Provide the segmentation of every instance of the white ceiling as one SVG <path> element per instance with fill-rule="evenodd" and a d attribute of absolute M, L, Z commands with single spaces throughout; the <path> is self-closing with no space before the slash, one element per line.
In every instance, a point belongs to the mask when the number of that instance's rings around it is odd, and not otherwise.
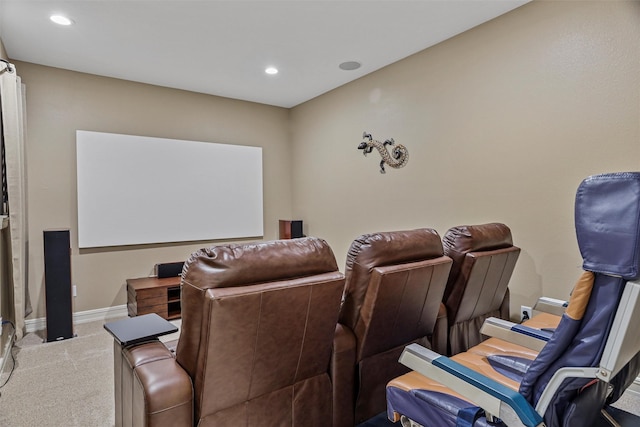
<path fill-rule="evenodd" d="M 11 59 L 105 76 L 285 107 L 292 107 L 465 31 L 520 6 L 531 0 L 231 0 L 83 0 L 67 1 L 45 0 L 0 0 L 0 36 Z M 76 22 L 71 27 L 62 27 L 48 21 L 52 13 L 64 14 Z M 344 61 L 359 61 L 363 67 L 354 71 L 343 71 L 337 66 Z M 266 66 L 276 66 L 281 71 L 274 77 L 263 73 Z"/>

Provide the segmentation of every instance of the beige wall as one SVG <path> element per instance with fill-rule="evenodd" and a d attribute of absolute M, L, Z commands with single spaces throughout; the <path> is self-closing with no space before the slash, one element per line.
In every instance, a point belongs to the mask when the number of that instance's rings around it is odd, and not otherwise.
<path fill-rule="evenodd" d="M 454 225 L 500 221 L 511 226 L 515 243 L 523 249 L 512 280 L 512 310 L 522 304 L 530 305 L 542 294 L 566 299 L 582 265 L 573 229 L 573 198 L 579 182 L 586 176 L 607 171 L 640 170 L 640 2 L 540 2 L 536 1 L 468 32 L 292 109 L 291 118 L 293 145 L 293 214 L 305 221 L 306 233 L 326 238 L 343 264 L 350 241 L 363 232 L 432 226 L 442 234 Z M 374 152 L 365 158 L 356 148 L 365 129 L 381 140 L 391 137 L 408 147 L 411 157 L 406 168 L 378 173 L 379 155 Z"/>
<path fill-rule="evenodd" d="M 288 110 L 280 108 L 78 73 L 16 61 L 17 70 L 26 86 L 27 102 L 27 167 L 30 246 L 29 251 L 29 286 L 34 308 L 33 318 L 44 317 L 43 256 L 42 231 L 53 228 L 67 228 L 71 229 L 73 282 L 78 290 L 74 311 L 83 311 L 126 303 L 125 279 L 149 275 L 155 263 L 185 260 L 191 252 L 208 244 L 204 242 L 112 248 L 78 251 L 77 238 L 75 133 L 77 129 L 126 134 L 258 146 L 263 147 L 265 239 L 277 238 L 278 219 L 291 217 L 290 146 L 288 130 Z M 180 209 L 179 194 L 167 196 L 167 209 Z M 210 185 L 225 185 L 222 181 Z"/>

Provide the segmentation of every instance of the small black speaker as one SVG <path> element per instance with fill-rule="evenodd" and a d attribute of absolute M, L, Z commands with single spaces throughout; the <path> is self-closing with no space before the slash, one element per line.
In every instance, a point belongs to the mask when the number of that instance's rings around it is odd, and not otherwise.
<path fill-rule="evenodd" d="M 174 262 L 168 263 L 156 264 L 156 272 L 157 278 L 164 278 L 171 277 L 180 276 L 185 262 Z"/>
<path fill-rule="evenodd" d="M 303 220 L 279 220 L 279 239 L 291 239 L 305 237 L 303 233 Z"/>
<path fill-rule="evenodd" d="M 70 237 L 70 230 L 46 230 L 43 233 L 44 255 L 45 296 L 46 304 L 46 321 L 47 325 L 46 342 L 57 341 L 74 337 L 73 330 L 72 299 L 71 266 Z"/>
<path fill-rule="evenodd" d="M 291 223 L 291 238 L 300 238 L 304 237 L 303 232 L 303 221 L 301 220 L 292 220 Z"/>

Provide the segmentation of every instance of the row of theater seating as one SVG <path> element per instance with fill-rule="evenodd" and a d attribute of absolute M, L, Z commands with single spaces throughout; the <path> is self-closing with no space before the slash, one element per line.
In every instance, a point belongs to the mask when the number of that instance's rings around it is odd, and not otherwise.
<path fill-rule="evenodd" d="M 479 328 L 485 318 L 492 316 L 508 318 L 508 282 L 519 254 L 507 226 L 495 223 L 451 228 L 442 239 L 434 229 L 374 233 L 358 237 L 349 248 L 344 275 L 339 272 L 333 253 L 324 240 L 312 238 L 239 245 L 219 246 L 198 251 L 186 262 L 182 277 L 182 329 L 174 356 L 158 339 L 122 348 L 115 344 L 116 426 L 277 426 L 353 426 L 385 410 L 385 386 L 389 380 L 409 370 L 397 361 L 406 344 L 418 343 L 444 354 L 458 353 L 481 341 Z"/>
<path fill-rule="evenodd" d="M 344 299 L 341 309 L 332 366 L 354 365 L 354 375 L 345 369 L 332 371 L 334 391 L 334 426 L 352 426 L 370 418 L 385 409 L 384 387 L 390 379 L 406 371 L 405 367 L 396 362 L 406 344 L 418 342 L 442 354 L 456 354 L 481 341 L 479 330 L 485 318 L 492 316 L 509 318 L 509 295 L 507 286 L 520 251 L 513 243 L 510 229 L 504 224 L 493 223 L 483 225 L 454 227 L 445 233 L 442 240 L 433 229 L 368 234 L 355 239 L 348 252 L 345 271 L 346 281 Z"/>

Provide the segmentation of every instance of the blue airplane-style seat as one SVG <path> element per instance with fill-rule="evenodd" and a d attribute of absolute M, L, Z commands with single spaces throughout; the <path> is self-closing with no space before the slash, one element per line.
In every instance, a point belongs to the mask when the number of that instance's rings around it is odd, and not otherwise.
<path fill-rule="evenodd" d="M 640 351 L 640 337 L 636 330 L 640 324 L 640 283 L 636 282 L 640 275 L 640 173 L 617 173 L 592 176 L 583 181 L 577 191 L 575 207 L 575 226 L 584 269 L 573 291 L 567 308 L 555 330 L 546 337 L 540 351 L 533 350 L 495 338 L 491 338 L 463 353 L 447 358 L 415 345 L 408 346 L 399 360 L 414 370 L 391 381 L 387 387 L 387 415 L 393 421 L 401 420 L 404 425 L 438 426 L 514 426 L 583 427 L 591 425 L 611 394 L 620 394 L 629 382 L 628 378 L 637 374 L 630 366 Z"/>

